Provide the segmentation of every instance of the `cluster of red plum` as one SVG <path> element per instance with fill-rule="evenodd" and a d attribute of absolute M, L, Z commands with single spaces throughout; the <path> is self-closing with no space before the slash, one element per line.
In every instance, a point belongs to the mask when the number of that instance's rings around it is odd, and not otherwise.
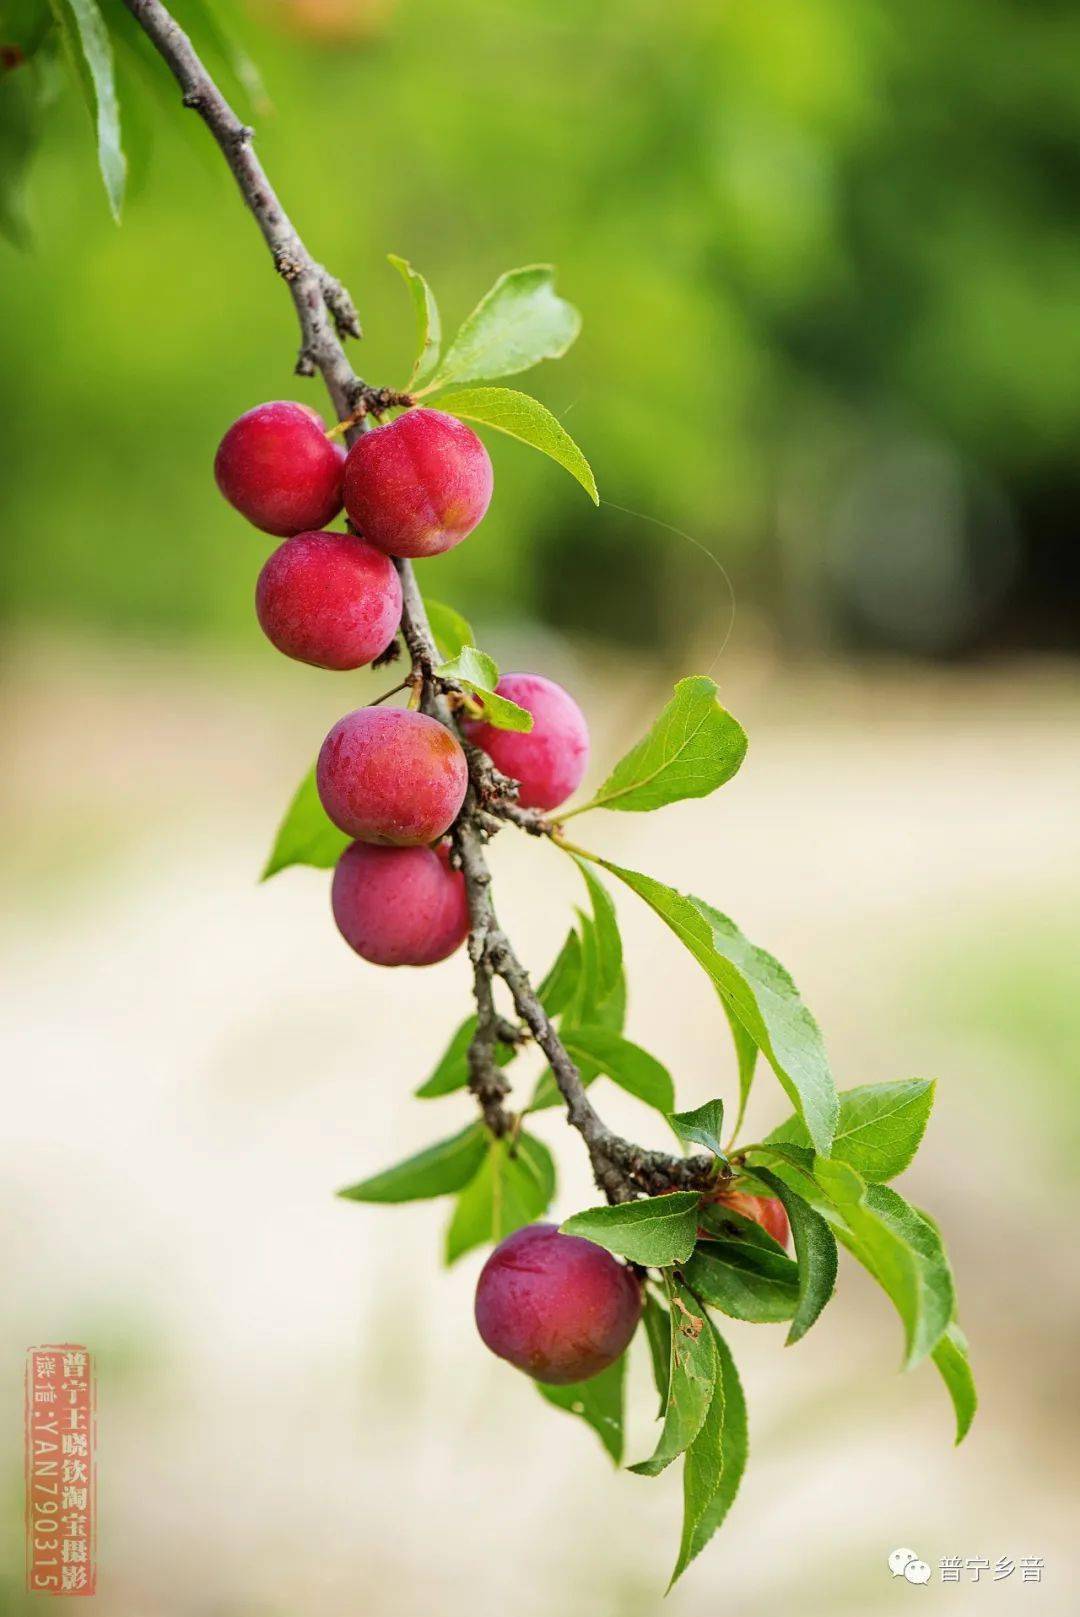
<path fill-rule="evenodd" d="M 259 623 L 274 647 L 298 661 L 333 670 L 354 670 L 378 660 L 398 634 L 403 592 L 393 558 L 433 557 L 459 544 L 484 517 L 492 494 L 493 472 L 485 447 L 468 425 L 436 409 L 414 409 L 360 436 L 348 451 L 328 434 L 318 413 L 298 403 L 274 402 L 249 410 L 228 429 L 217 451 L 214 474 L 223 496 L 258 528 L 285 539 L 260 572 L 255 595 Z M 316 771 L 318 794 L 330 820 L 354 840 L 340 858 L 332 883 L 332 910 L 342 935 L 356 952 L 375 964 L 423 966 L 445 959 L 462 944 L 470 927 L 463 877 L 451 865 L 445 836 L 461 810 L 468 784 L 467 758 L 458 739 L 440 723 L 416 710 L 363 706 L 339 719 L 322 744 Z M 533 730 L 520 734 L 468 719 L 463 729 L 503 773 L 519 782 L 519 803 L 547 811 L 563 804 L 580 783 L 588 758 L 588 732 L 582 712 L 564 689 L 541 675 L 507 674 L 496 691 L 533 715 Z M 327 530 L 344 506 L 354 533 Z"/>
<path fill-rule="evenodd" d="M 259 529 L 284 539 L 262 567 L 255 592 L 258 621 L 271 643 L 287 656 L 324 669 L 349 670 L 369 665 L 386 651 L 400 628 L 403 591 L 393 559 L 433 557 L 459 544 L 485 516 L 494 476 L 484 445 L 464 423 L 435 409 L 414 409 L 360 436 L 348 451 L 327 433 L 321 416 L 302 404 L 275 401 L 248 411 L 228 429 L 217 451 L 214 474 L 224 497 Z M 461 810 L 468 784 L 467 760 L 458 739 L 442 724 L 416 710 L 361 706 L 338 720 L 323 742 L 315 772 L 319 796 L 330 820 L 354 840 L 337 863 L 332 885 L 332 911 L 345 940 L 365 959 L 381 965 L 428 965 L 449 956 L 467 937 L 469 920 L 463 877 L 451 865 L 445 837 Z M 638 1275 L 599 1246 L 543 1223 L 510 1234 L 493 1252 L 480 1275 L 475 1318 L 482 1338 L 491 1350 L 543 1383 L 568 1384 L 599 1374 L 620 1356 L 635 1331 L 643 1305 Z M 558 809 L 579 785 L 588 759 L 588 733 L 583 714 L 565 689 L 539 674 L 508 674 L 496 690 L 533 715 L 533 729 L 525 734 L 466 720 L 465 732 L 519 788 L 519 803 L 546 811 Z M 788 1221 L 778 1200 L 730 1195 L 725 1200 L 786 1244 Z M 344 506 L 353 532 L 327 530 Z"/>

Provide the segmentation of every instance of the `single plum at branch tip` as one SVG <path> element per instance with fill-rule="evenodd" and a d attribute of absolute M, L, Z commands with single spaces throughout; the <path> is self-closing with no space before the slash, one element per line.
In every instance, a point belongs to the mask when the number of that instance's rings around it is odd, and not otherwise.
<path fill-rule="evenodd" d="M 518 802 L 523 807 L 551 811 L 564 804 L 581 783 L 589 759 L 589 736 L 586 721 L 578 705 L 564 688 L 542 675 L 513 673 L 500 677 L 495 691 L 531 713 L 534 727 L 528 733 L 505 730 L 477 720 L 465 724 L 466 735 L 489 756 L 498 770 L 520 783 Z"/>
<path fill-rule="evenodd" d="M 369 664 L 384 652 L 398 630 L 402 607 L 402 586 L 390 558 L 366 541 L 347 533 L 319 531 L 300 533 L 284 541 L 263 565 L 256 587 L 256 612 L 262 629 L 275 648 L 291 658 L 330 670 L 352 670 Z"/>
<path fill-rule="evenodd" d="M 345 467 L 344 496 L 348 516 L 358 532 L 392 557 L 413 558 L 433 556 L 453 548 L 472 532 L 488 510 L 493 488 L 493 468 L 483 443 L 465 423 L 436 409 L 411 409 L 395 420 L 360 436 L 350 449 Z"/>
<path fill-rule="evenodd" d="M 326 437 L 323 420 L 310 406 L 288 401 L 274 401 L 255 407 L 238 418 L 224 434 L 215 456 L 214 473 L 220 491 L 231 505 L 261 530 L 282 538 L 323 527 L 341 511 L 345 452 L 342 446 Z"/>
<path fill-rule="evenodd" d="M 426 715 L 405 709 L 366 707 L 345 715 L 329 732 L 320 751 L 316 768 L 316 784 L 323 807 L 334 824 L 358 841 L 402 847 L 428 845 L 441 838 L 458 816 L 468 787 L 468 767 L 462 746 L 444 725 Z"/>
<path fill-rule="evenodd" d="M 562 1234 L 553 1223 L 537 1223 L 515 1231 L 495 1248 L 481 1272 L 476 1292 L 475 1315 L 478 1332 L 489 1349 L 541 1383 L 564 1384 L 589 1379 L 611 1366 L 628 1346 L 642 1314 L 642 1287 L 633 1272 L 604 1249 L 579 1237 Z"/>
<path fill-rule="evenodd" d="M 419 847 L 389 848 L 355 842 L 341 854 L 332 880 L 331 899 L 334 918 L 340 931 L 354 951 L 373 964 L 388 966 L 428 966 L 446 958 L 459 948 L 469 932 L 469 914 L 463 876 L 450 867 L 447 848 L 441 843 L 437 848 Z"/>

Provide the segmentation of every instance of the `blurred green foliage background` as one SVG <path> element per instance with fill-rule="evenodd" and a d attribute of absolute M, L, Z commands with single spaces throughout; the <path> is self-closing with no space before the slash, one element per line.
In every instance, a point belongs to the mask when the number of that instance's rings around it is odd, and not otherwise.
<path fill-rule="evenodd" d="M 503 268 L 544 258 L 559 263 L 561 289 L 584 310 L 584 335 L 568 359 L 530 379 L 591 455 L 605 500 L 598 514 L 553 466 L 505 439 L 493 445 L 499 491 L 483 530 L 441 565 L 439 592 L 480 614 L 535 615 L 572 630 L 658 647 L 728 609 L 724 585 L 697 550 L 654 523 L 685 529 L 725 563 L 740 601 L 761 603 L 785 647 L 883 645 L 935 656 L 1017 645 L 1070 645 L 1076 638 L 1075 445 L 1080 434 L 1080 260 L 1075 247 L 1080 171 L 1080 12 L 1070 3 L 950 0 L 917 11 L 881 0 L 671 0 L 252 0 L 235 24 L 262 71 L 273 107 L 247 105 L 264 161 L 310 247 L 351 285 L 368 332 L 355 364 L 372 382 L 402 382 L 410 359 L 411 313 L 385 252 L 408 255 L 432 280 L 451 328 Z M 322 404 L 321 383 L 291 378 L 295 318 L 216 151 L 117 0 L 110 0 L 131 176 L 122 226 L 110 222 L 84 108 L 68 85 L 58 83 L 26 181 L 30 247 L 0 246 L 6 474 L 0 485 L 5 611 L 18 620 L 72 621 L 159 638 L 199 635 L 255 643 L 249 588 L 265 544 L 222 504 L 209 473 L 216 440 L 234 414 L 266 397 L 293 396 Z M 242 106 L 246 99 L 187 4 L 174 7 Z M 11 114 L 22 66 L 0 75 L 0 124 Z"/>

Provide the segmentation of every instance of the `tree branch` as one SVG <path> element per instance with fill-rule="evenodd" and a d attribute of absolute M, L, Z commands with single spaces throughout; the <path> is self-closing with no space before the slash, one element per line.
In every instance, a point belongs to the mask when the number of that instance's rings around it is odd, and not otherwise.
<path fill-rule="evenodd" d="M 497 1012 L 494 979 L 505 982 L 519 1017 L 549 1062 L 572 1124 L 585 1142 L 598 1186 L 613 1203 L 674 1188 L 701 1188 L 716 1182 L 717 1164 L 710 1156 L 683 1158 L 644 1149 L 611 1132 L 591 1104 L 580 1076 L 495 915 L 484 845 L 503 818 L 536 835 L 551 833 L 549 821 L 516 803 L 517 784 L 499 773 L 487 755 L 464 739 L 454 714 L 462 692 L 437 675 L 438 654 L 411 563 L 395 560 L 403 592 L 402 633 L 419 687 L 421 708 L 447 726 L 463 742 L 471 780 L 463 809 L 453 831 L 455 857 L 465 879 L 471 922 L 469 945 L 477 1007 L 477 1029 L 468 1054 L 470 1086 L 491 1132 L 499 1137 L 513 1133 L 516 1120 L 503 1104 L 511 1089 L 495 1058 L 497 1046 L 518 1035 Z M 205 68 L 187 36 L 160 0 L 123 0 L 179 83 L 184 104 L 199 114 L 214 137 L 290 291 L 301 329 L 298 374 L 323 376 L 340 423 L 349 422 L 346 440 L 351 443 L 367 425 L 366 416 L 412 400 L 387 388 L 372 388 L 354 373 L 341 339 L 362 334 L 358 317 L 348 291 L 312 257 L 281 204 L 255 152 L 252 130 L 241 122 Z"/>

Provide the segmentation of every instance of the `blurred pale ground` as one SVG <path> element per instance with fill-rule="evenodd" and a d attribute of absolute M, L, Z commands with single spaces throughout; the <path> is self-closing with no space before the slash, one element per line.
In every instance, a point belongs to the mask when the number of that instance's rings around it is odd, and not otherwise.
<path fill-rule="evenodd" d="M 380 973 L 353 958 L 329 924 L 325 874 L 292 870 L 264 888 L 254 882 L 276 815 L 327 723 L 384 676 L 318 676 L 254 651 L 252 657 L 191 658 L 31 636 L 17 642 L 8 667 L 2 862 L 10 897 L 3 934 L 2 1063 L 9 1082 L 0 1169 L 0 1439 L 9 1504 L 3 1524 L 4 1611 L 19 1612 L 21 1355 L 36 1341 L 85 1339 L 101 1358 L 101 1609 L 111 1617 L 318 1617 L 328 1612 L 654 1614 L 678 1537 L 679 1483 L 613 1474 L 591 1433 L 543 1405 L 526 1381 L 485 1354 L 470 1319 L 478 1255 L 448 1273 L 438 1262 L 445 1207 L 365 1208 L 333 1199 L 333 1189 L 461 1125 L 468 1101 L 410 1099 L 461 1013 L 469 986 L 463 957 L 427 972 Z M 928 1141 L 905 1187 L 946 1226 L 984 1404 L 967 1445 L 953 1451 L 951 1410 L 931 1370 L 898 1376 L 899 1330 L 883 1298 L 845 1261 L 837 1302 L 796 1351 L 771 1327 L 729 1330 L 751 1401 L 752 1463 L 727 1526 L 662 1609 L 678 1614 L 902 1612 L 1075 1611 L 1078 1404 L 1077 1103 L 1080 683 L 1070 665 L 1036 664 L 945 675 L 890 668 L 784 670 L 747 614 L 717 668 L 724 694 L 753 737 L 743 774 L 717 798 L 650 816 L 589 816 L 579 838 L 716 901 L 789 964 L 824 1025 L 841 1085 L 919 1074 L 941 1080 Z M 672 1065 L 684 1106 L 733 1089 L 727 1030 L 707 983 L 642 905 L 619 898 L 631 969 L 631 1032 Z M 515 643 L 579 690 L 594 725 L 596 778 L 663 698 L 668 672 L 590 661 L 491 624 L 485 644 Z M 553 850 L 506 832 L 493 848 L 500 907 L 528 962 L 544 967 L 579 896 L 574 870 Z M 912 1588 L 889 1578 L 884 1558 L 901 1543 L 924 1555 L 1045 1556 L 1044 1584 Z M 576 1141 L 550 1112 L 539 1126 L 560 1155 L 560 1215 L 593 1199 Z M 606 1085 L 602 1103 L 613 1120 L 660 1144 L 652 1118 Z M 629 1452 L 645 1452 L 654 1400 L 639 1362 Z M 763 1131 L 787 1110 L 768 1073 L 760 1075 L 749 1128 Z"/>

